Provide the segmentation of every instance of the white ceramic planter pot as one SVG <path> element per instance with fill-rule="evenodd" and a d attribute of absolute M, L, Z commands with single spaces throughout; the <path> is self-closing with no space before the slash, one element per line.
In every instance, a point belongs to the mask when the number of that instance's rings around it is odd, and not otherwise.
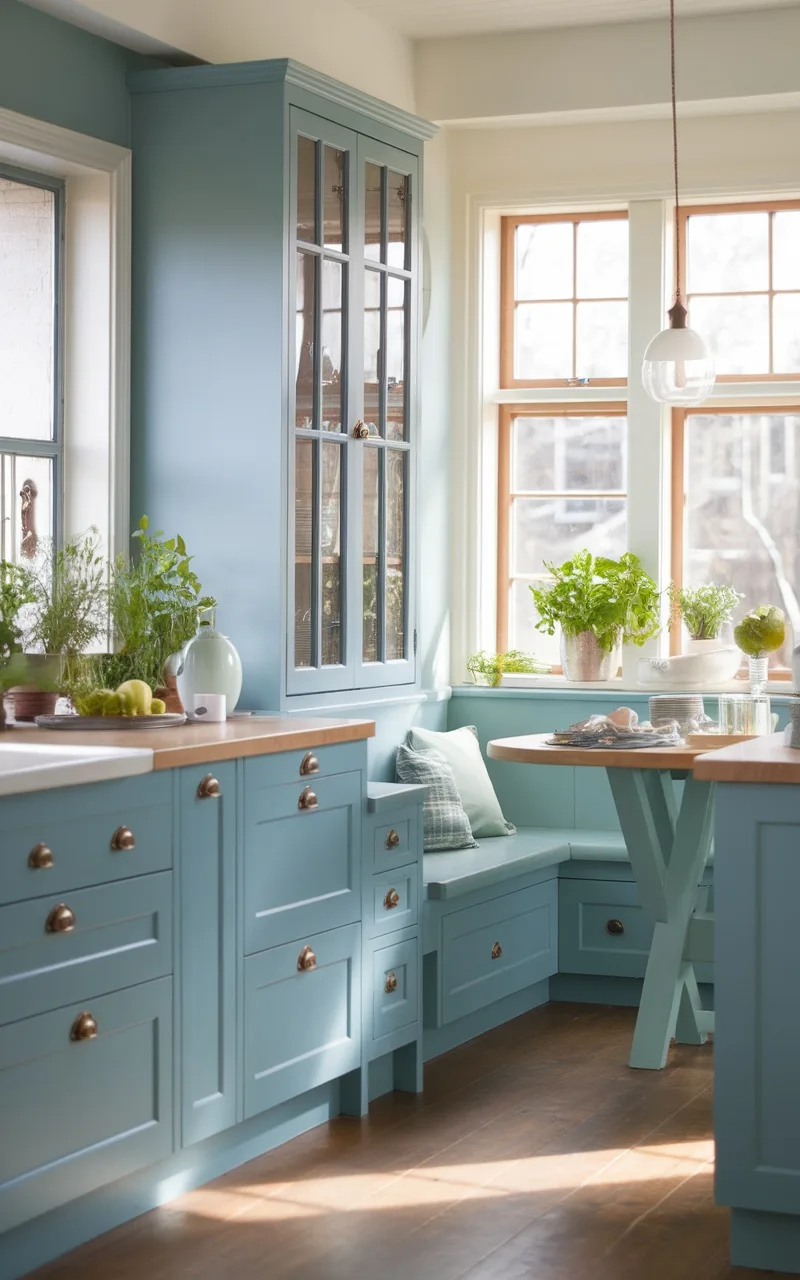
<path fill-rule="evenodd" d="M 726 647 L 720 637 L 708 639 L 696 639 L 689 637 L 684 642 L 685 654 L 703 654 L 711 652 L 715 652 Z"/>
<path fill-rule="evenodd" d="M 621 659 L 621 641 L 610 651 L 603 650 L 592 632 L 587 631 L 569 637 L 562 633 L 560 645 L 562 667 L 566 680 L 574 682 L 603 682 L 614 678 L 617 674 Z"/>

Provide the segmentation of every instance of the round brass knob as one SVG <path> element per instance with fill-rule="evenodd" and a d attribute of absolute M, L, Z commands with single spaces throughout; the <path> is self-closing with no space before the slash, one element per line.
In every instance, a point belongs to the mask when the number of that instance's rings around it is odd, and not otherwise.
<path fill-rule="evenodd" d="M 63 933 L 73 931 L 76 926 L 76 918 L 74 912 L 63 902 L 56 905 L 48 915 L 45 926 L 46 932 L 57 933 Z"/>
<path fill-rule="evenodd" d="M 625 933 L 625 929 L 623 923 L 617 919 L 609 919 L 607 922 L 605 927 L 608 934 L 614 936 L 619 936 Z"/>
<path fill-rule="evenodd" d="M 491 958 L 494 960 L 499 958 L 503 955 L 503 950 L 501 945 L 499 942 L 495 942 L 492 947 L 491 954 Z"/>
<path fill-rule="evenodd" d="M 306 944 L 301 951 L 297 963 L 297 968 L 299 972 L 303 972 L 312 970 L 316 968 L 317 962 L 316 956 L 311 947 Z"/>
<path fill-rule="evenodd" d="M 387 849 L 397 848 L 400 843 L 400 837 L 397 831 L 392 828 L 387 835 L 385 843 Z"/>
<path fill-rule="evenodd" d="M 197 798 L 201 799 L 210 798 L 219 798 L 221 795 L 221 789 L 219 781 L 212 775 L 208 773 L 201 781 L 198 786 L 197 793 Z"/>
<path fill-rule="evenodd" d="M 51 850 L 45 843 L 38 843 L 31 851 L 28 856 L 28 866 L 33 869 L 45 869 L 53 866 L 54 858 Z"/>
<path fill-rule="evenodd" d="M 129 851 L 135 848 L 135 838 L 133 832 L 127 826 L 120 826 L 114 833 L 111 838 L 110 845 L 111 850 L 115 852 L 124 851 Z"/>
<path fill-rule="evenodd" d="M 387 975 L 384 988 L 385 994 L 392 994 L 397 990 L 398 982 L 396 975 L 393 971 Z"/>
<path fill-rule="evenodd" d="M 88 1011 L 84 1011 L 77 1016 L 72 1026 L 70 1032 L 70 1039 L 77 1042 L 96 1038 L 98 1033 L 98 1025 L 94 1017 Z"/>
<path fill-rule="evenodd" d="M 386 894 L 383 901 L 384 909 L 389 910 L 396 908 L 400 902 L 400 896 L 396 889 L 392 888 Z"/>
<path fill-rule="evenodd" d="M 299 771 L 301 776 L 307 776 L 319 772 L 319 763 L 317 757 L 311 752 L 307 752 L 303 758 Z"/>
<path fill-rule="evenodd" d="M 318 808 L 318 799 L 316 795 L 310 787 L 306 787 L 301 793 L 298 802 L 298 809 L 302 811 L 312 810 Z"/>
<path fill-rule="evenodd" d="M 362 420 L 358 420 L 355 424 L 353 428 L 352 434 L 355 439 L 363 440 L 368 438 L 370 434 L 369 429 Z"/>

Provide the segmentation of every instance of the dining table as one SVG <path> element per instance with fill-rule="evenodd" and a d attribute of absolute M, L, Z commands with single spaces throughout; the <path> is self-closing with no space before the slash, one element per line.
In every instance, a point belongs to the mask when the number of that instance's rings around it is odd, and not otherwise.
<path fill-rule="evenodd" d="M 714 1013 L 703 1008 L 693 965 L 713 960 L 713 914 L 708 912 L 701 880 L 712 845 L 714 814 L 714 782 L 693 776 L 694 761 L 710 748 L 685 745 L 644 747 L 552 745 L 548 733 L 497 739 L 488 742 L 487 755 L 494 760 L 545 766 L 605 769 L 642 905 L 655 920 L 629 1061 L 630 1067 L 655 1070 L 665 1067 L 671 1039 L 684 1044 L 703 1044 L 714 1027 Z"/>

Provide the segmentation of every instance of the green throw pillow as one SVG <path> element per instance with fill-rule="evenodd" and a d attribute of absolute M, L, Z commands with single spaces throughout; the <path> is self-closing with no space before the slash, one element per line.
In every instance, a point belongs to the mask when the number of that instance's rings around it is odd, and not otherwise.
<path fill-rule="evenodd" d="M 469 820 L 473 834 L 477 839 L 515 834 L 515 827 L 505 820 L 481 753 L 476 727 L 468 726 L 449 732 L 437 732 L 421 728 L 411 728 L 405 742 L 416 751 L 437 751 L 452 768 L 457 788 Z"/>
<path fill-rule="evenodd" d="M 407 745 L 401 745 L 398 749 L 396 764 L 397 781 L 408 784 L 423 784 L 429 789 L 423 807 L 424 849 L 428 852 L 473 848 L 477 846 L 455 782 L 453 771 L 441 755 L 434 751 L 417 752 Z"/>

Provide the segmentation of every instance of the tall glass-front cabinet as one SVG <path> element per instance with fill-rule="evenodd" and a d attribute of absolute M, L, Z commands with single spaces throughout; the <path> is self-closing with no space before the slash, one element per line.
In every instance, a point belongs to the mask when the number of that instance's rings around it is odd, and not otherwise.
<path fill-rule="evenodd" d="M 421 150 L 433 126 L 292 63 L 285 61 L 140 73 L 132 78 L 134 137 L 134 509 L 186 537 L 204 584 L 219 597 L 220 622 L 242 651 L 246 676 L 245 700 L 251 704 L 277 707 L 308 696 L 414 683 L 416 676 L 416 552 L 414 535 L 420 270 Z"/>

